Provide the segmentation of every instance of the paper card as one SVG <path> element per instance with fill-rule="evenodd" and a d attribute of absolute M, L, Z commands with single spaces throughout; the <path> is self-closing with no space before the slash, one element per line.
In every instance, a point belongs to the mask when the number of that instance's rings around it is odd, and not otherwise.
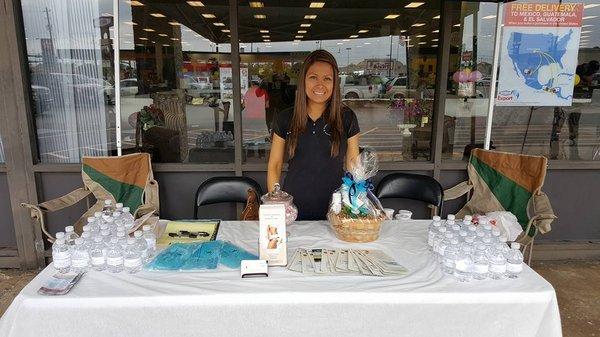
<path fill-rule="evenodd" d="M 63 295 L 67 294 L 76 283 L 77 283 L 84 273 L 67 273 L 63 274 L 57 272 L 45 281 L 43 285 L 38 289 L 38 293 L 42 295 Z"/>
<path fill-rule="evenodd" d="M 288 264 L 288 269 L 294 271 L 299 272 L 303 271 L 302 270 L 301 249 L 297 249 L 294 253 Z"/>
<path fill-rule="evenodd" d="M 260 259 L 268 260 L 268 266 L 287 266 L 287 244 L 285 218 L 285 205 L 261 205 L 259 209 L 259 253 Z"/>

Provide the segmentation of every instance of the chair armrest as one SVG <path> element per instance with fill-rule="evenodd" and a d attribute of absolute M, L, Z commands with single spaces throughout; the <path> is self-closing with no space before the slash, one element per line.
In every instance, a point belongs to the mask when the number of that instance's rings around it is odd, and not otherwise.
<path fill-rule="evenodd" d="M 468 182 L 469 181 L 465 181 L 458 184 L 457 185 L 446 190 L 444 190 L 444 201 L 457 199 L 458 198 L 468 193 L 473 189 L 473 185 Z"/>

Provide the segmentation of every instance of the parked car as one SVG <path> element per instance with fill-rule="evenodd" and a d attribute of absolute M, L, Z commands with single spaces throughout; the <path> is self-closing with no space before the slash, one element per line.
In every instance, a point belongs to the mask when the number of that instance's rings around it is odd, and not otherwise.
<path fill-rule="evenodd" d="M 397 98 L 395 99 L 401 98 L 410 97 L 414 96 L 414 90 L 411 90 L 411 93 L 409 93 L 408 84 L 408 80 L 406 76 L 399 76 L 391 79 L 385 85 L 386 92 L 384 96 L 386 98 Z"/>
<path fill-rule="evenodd" d="M 384 93 L 379 91 L 388 81 L 387 77 L 376 75 L 340 75 L 340 86 L 342 98 L 347 99 L 365 99 L 381 97 Z"/>
<path fill-rule="evenodd" d="M 120 89 L 121 95 L 126 96 L 133 96 L 138 94 L 138 83 L 137 78 L 127 78 L 129 79 L 124 79 L 120 81 Z"/>

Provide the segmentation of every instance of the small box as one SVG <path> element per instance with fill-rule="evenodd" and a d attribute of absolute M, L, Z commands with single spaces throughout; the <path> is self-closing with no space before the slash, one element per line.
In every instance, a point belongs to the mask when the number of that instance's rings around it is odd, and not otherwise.
<path fill-rule="evenodd" d="M 287 242 L 285 216 L 285 206 L 281 204 L 269 204 L 267 205 L 261 205 L 259 209 L 259 258 L 262 260 L 267 260 L 269 266 L 287 266 Z"/>
<path fill-rule="evenodd" d="M 241 278 L 262 277 L 268 277 L 268 266 L 266 260 L 241 260 L 241 268 L 240 270 Z"/>

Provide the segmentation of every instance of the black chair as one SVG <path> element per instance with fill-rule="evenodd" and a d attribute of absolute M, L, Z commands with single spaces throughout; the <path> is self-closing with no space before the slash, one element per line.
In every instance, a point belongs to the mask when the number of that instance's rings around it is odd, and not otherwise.
<path fill-rule="evenodd" d="M 378 184 L 376 190 L 376 195 L 379 199 L 394 198 L 402 198 L 421 201 L 437 207 L 439 215 L 443 205 L 443 189 L 440 183 L 435 179 L 429 176 L 405 173 L 393 173 L 384 177 Z"/>
<path fill-rule="evenodd" d="M 194 219 L 198 219 L 198 210 L 200 206 L 227 202 L 246 203 L 248 195 L 247 192 L 250 187 L 256 191 L 258 198 L 262 195 L 262 188 L 256 181 L 248 177 L 212 177 L 202 183 L 198 188 L 196 193 L 194 211 Z"/>

